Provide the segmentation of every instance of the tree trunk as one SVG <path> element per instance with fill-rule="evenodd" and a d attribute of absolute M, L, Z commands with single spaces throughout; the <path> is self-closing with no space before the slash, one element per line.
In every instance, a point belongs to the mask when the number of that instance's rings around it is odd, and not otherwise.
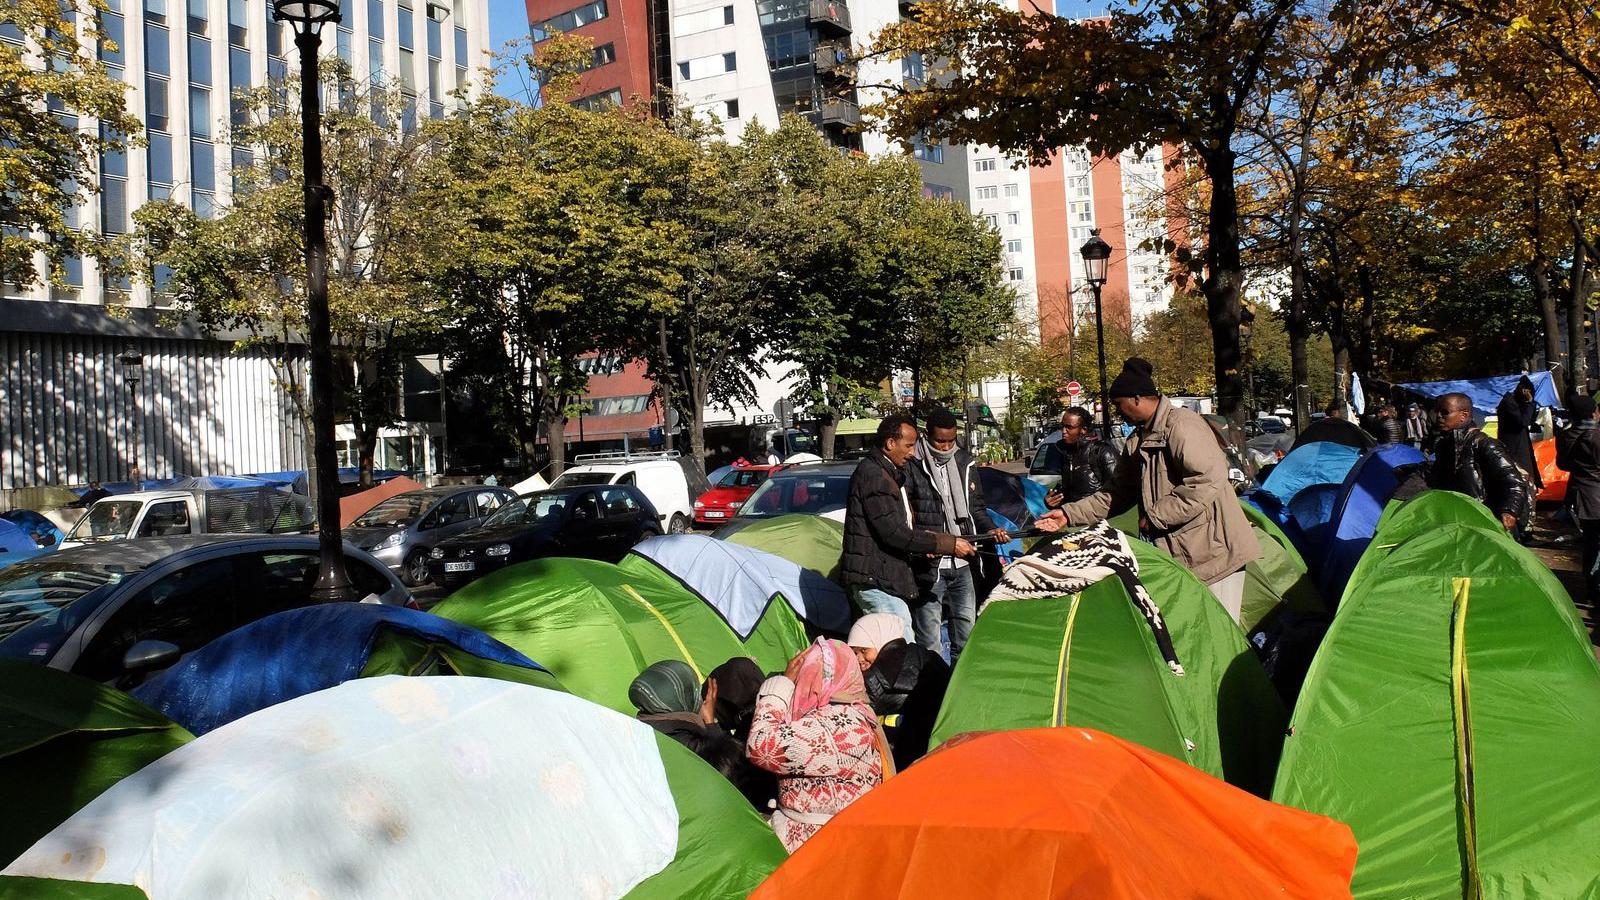
<path fill-rule="evenodd" d="M 673 374 L 668 370 L 660 380 L 662 411 L 662 424 L 665 450 L 671 451 L 676 448 L 671 424 L 672 398 L 672 389 L 671 385 Z M 671 357 L 668 347 L 666 319 L 664 315 L 658 317 L 658 331 L 659 347 L 663 368 L 669 368 Z M 692 415 L 692 421 L 699 422 L 699 415 Z M 686 377 L 695 379 L 695 373 L 689 372 Z"/>
<path fill-rule="evenodd" d="M 1362 299 L 1362 303 L 1356 339 L 1352 348 L 1352 361 L 1360 373 L 1371 376 L 1376 363 L 1375 309 L 1376 305 L 1376 289 L 1371 270 L 1368 266 L 1360 265 L 1357 268 L 1357 280 Z"/>
<path fill-rule="evenodd" d="M 824 460 L 834 459 L 837 427 L 837 420 L 831 410 L 825 410 L 818 416 L 819 444 L 820 454 Z"/>
<path fill-rule="evenodd" d="M 566 463 L 565 452 L 565 427 L 569 419 L 558 411 L 545 417 L 543 424 L 549 455 L 549 463 L 550 473 L 548 477 L 552 481 L 564 471 Z"/>
<path fill-rule="evenodd" d="M 1212 188 L 1209 202 L 1205 259 L 1207 271 L 1203 285 L 1212 337 L 1218 412 L 1235 425 L 1235 433 L 1243 434 L 1244 418 L 1241 343 L 1240 337 L 1242 264 L 1235 179 L 1235 153 L 1225 144 L 1204 150 L 1202 156 Z"/>
<path fill-rule="evenodd" d="M 703 472 L 707 470 L 707 453 L 705 439 L 705 427 L 704 420 L 709 390 L 709 378 L 697 377 L 694 381 L 690 397 L 692 408 L 689 412 L 690 418 L 689 451 Z"/>
<path fill-rule="evenodd" d="M 1584 323 L 1588 315 L 1588 298 L 1590 293 L 1592 277 L 1589 270 L 1586 243 L 1580 235 L 1575 235 L 1567 301 L 1568 392 L 1587 391 L 1587 336 Z"/>
<path fill-rule="evenodd" d="M 1544 329 L 1545 357 L 1545 368 L 1559 366 L 1562 383 L 1570 383 L 1570 375 L 1562 348 L 1559 319 L 1555 296 L 1549 280 L 1549 261 L 1541 255 L 1528 264 L 1526 271 L 1531 284 Z"/>

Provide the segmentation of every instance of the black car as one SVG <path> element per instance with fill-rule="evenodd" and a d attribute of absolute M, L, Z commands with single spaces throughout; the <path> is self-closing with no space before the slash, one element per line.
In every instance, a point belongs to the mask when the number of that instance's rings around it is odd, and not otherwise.
<path fill-rule="evenodd" d="M 10 566 L 0 572 L 0 658 L 28 661 L 123 685 L 130 684 L 223 634 L 279 611 L 311 605 L 321 555 L 316 536 L 189 535 L 111 542 L 63 550 Z M 392 605 L 416 606 L 408 592 L 385 566 L 365 552 L 345 544 L 346 568 L 360 599 Z"/>
<path fill-rule="evenodd" d="M 635 485 L 610 485 L 580 485 L 532 493 L 502 507 L 477 528 L 439 543 L 430 553 L 429 570 L 433 582 L 454 588 L 512 563 L 550 556 L 581 557 L 618 562 L 633 545 L 662 532 L 655 509 Z"/>

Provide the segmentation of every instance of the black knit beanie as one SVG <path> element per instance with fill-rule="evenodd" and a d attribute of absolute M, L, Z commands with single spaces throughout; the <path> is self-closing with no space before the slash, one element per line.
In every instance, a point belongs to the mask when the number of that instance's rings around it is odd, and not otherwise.
<path fill-rule="evenodd" d="M 1146 396 L 1155 396 L 1159 393 L 1153 380 L 1153 366 L 1147 361 L 1138 357 L 1132 357 L 1125 362 L 1121 371 L 1112 382 L 1109 389 L 1109 394 L 1112 399 Z"/>

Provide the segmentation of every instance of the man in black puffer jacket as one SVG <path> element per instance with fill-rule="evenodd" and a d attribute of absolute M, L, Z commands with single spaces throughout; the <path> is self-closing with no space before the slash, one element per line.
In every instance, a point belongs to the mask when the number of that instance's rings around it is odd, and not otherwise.
<path fill-rule="evenodd" d="M 1473 423 L 1471 401 L 1466 394 L 1452 393 L 1438 397 L 1435 403 L 1434 415 L 1439 434 L 1433 448 L 1435 457 L 1427 479 L 1430 488 L 1456 491 L 1475 498 L 1484 503 L 1501 521 L 1505 527 L 1520 539 L 1524 536 L 1530 519 L 1532 495 L 1529 485 L 1500 442 L 1482 433 Z"/>
<path fill-rule="evenodd" d="M 913 560 L 923 564 L 931 557 L 952 555 L 969 558 L 976 554 L 973 545 L 951 533 L 941 533 L 913 528 L 910 503 L 905 488 L 907 476 L 906 465 L 917 443 L 917 430 L 911 417 L 901 414 L 886 417 L 878 428 L 873 449 L 859 463 L 850 481 L 843 540 L 842 579 L 857 607 L 864 613 L 891 612 L 903 621 L 906 641 L 914 640 L 910 602 L 919 595 Z"/>
<path fill-rule="evenodd" d="M 1118 464 L 1118 453 L 1104 437 L 1098 438 L 1092 433 L 1093 419 L 1088 410 L 1080 406 L 1073 406 L 1063 412 L 1061 422 L 1061 437 L 1057 447 L 1061 452 L 1060 481 L 1045 497 L 1046 506 L 1054 508 L 1094 495 L 1110 484 Z"/>

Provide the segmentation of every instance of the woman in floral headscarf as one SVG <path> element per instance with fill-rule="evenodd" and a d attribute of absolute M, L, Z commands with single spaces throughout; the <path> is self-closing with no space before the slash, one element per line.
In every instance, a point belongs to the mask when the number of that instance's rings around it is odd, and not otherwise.
<path fill-rule="evenodd" d="M 843 642 L 820 638 L 790 662 L 785 674 L 769 677 L 760 689 L 746 750 L 752 763 L 779 776 L 778 806 L 771 818 L 773 829 L 791 853 L 837 813 L 894 772 L 888 746 L 868 700 L 859 664 L 853 652 Z"/>

